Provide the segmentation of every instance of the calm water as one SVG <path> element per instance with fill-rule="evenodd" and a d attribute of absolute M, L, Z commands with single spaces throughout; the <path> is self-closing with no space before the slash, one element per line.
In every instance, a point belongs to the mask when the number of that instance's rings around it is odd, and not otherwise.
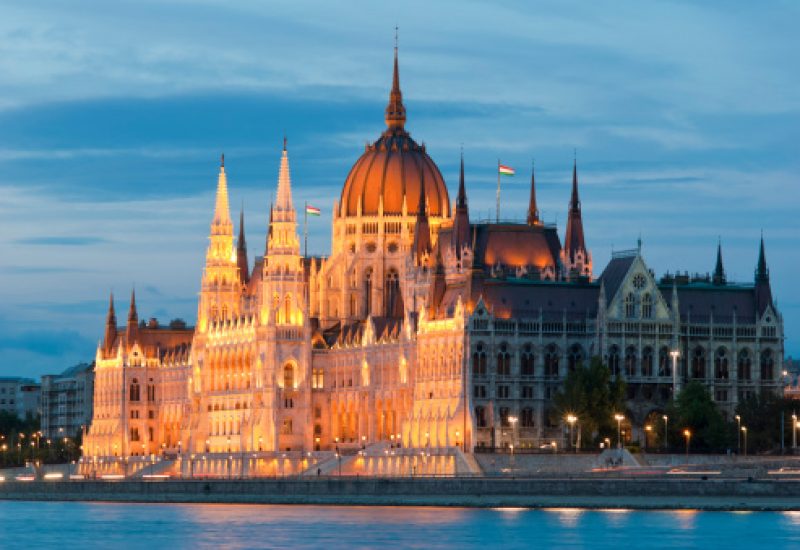
<path fill-rule="evenodd" d="M 800 513 L 645 512 L 623 511 L 586 511 L 573 509 L 531 510 L 424 508 L 283 506 L 118 504 L 96 503 L 37 503 L 0 501 L 0 547 L 5 548 L 190 548 L 479 548 L 545 548 L 552 547 L 629 549 L 633 545 L 640 548 L 692 547 L 717 548 L 800 548 Z"/>

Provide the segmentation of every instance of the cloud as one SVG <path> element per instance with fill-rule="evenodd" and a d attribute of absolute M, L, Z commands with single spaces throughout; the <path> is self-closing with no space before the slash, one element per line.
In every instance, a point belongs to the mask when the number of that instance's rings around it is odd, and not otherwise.
<path fill-rule="evenodd" d="M 14 240 L 16 244 L 31 245 L 60 246 L 89 246 L 109 242 L 108 240 L 100 237 L 84 236 L 44 236 L 40 237 L 31 237 L 18 239 Z"/>

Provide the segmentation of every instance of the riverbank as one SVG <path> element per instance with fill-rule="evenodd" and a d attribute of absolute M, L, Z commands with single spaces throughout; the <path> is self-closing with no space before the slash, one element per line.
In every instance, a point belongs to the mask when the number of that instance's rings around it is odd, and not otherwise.
<path fill-rule="evenodd" d="M 91 501 L 157 503 L 301 504 L 378 506 L 409 506 L 558 508 L 567 507 L 594 509 L 671 509 L 777 511 L 800 510 L 800 480 L 692 479 L 559 479 L 423 478 L 413 479 L 339 478 L 317 479 L 118 481 L 40 481 L 36 482 L 6 481 L 0 484 L 0 499 L 34 501 Z"/>

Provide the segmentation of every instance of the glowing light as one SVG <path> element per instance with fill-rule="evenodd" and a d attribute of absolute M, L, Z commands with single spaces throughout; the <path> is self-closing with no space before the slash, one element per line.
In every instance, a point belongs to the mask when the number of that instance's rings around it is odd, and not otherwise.
<path fill-rule="evenodd" d="M 59 479 L 63 479 L 63 473 L 59 472 L 51 472 L 44 475 L 44 479 L 49 480 Z"/>

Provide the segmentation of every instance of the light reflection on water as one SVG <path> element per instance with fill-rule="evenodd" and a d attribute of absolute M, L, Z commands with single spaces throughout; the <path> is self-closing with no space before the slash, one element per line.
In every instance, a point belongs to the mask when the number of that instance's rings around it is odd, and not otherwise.
<path fill-rule="evenodd" d="M 557 547 L 594 548 L 635 546 L 647 548 L 689 547 L 742 548 L 757 546 L 784 548 L 800 546 L 800 513 L 735 513 L 686 511 L 589 510 L 574 508 L 532 510 L 516 508 L 481 509 L 406 507 L 191 505 L 0 502 L 0 547 L 5 548 L 36 548 L 80 545 L 85 548 L 167 548 L 174 550 L 185 548 L 376 548 L 389 546 L 407 548 L 514 548 Z"/>

